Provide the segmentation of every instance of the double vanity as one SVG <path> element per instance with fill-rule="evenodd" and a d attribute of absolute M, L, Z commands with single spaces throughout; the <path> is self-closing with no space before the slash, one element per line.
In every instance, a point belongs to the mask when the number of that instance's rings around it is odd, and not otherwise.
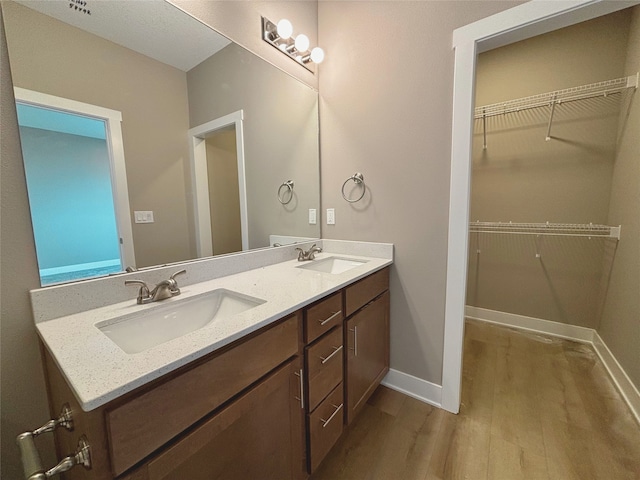
<path fill-rule="evenodd" d="M 170 267 L 31 292 L 38 331 L 43 341 L 51 411 L 55 419 L 65 403 L 70 406 L 74 429 L 56 428 L 55 437 L 60 457 L 76 451 L 81 437 L 89 444 L 91 469 L 76 466 L 65 474 L 68 479 L 192 479 L 233 478 L 299 479 L 314 472 L 389 369 L 389 267 L 393 260 L 393 245 L 323 240 L 316 242 L 324 250 L 312 260 L 299 262 L 293 245 L 199 261 L 175 268 Z M 125 278 L 157 283 L 181 267 L 188 271 L 180 277 L 180 294 L 159 302 L 137 305 L 135 288 L 122 286 Z M 128 293 L 129 299 L 107 304 L 106 288 L 118 299 Z M 83 308 L 69 304 L 74 299 L 86 303 Z"/>

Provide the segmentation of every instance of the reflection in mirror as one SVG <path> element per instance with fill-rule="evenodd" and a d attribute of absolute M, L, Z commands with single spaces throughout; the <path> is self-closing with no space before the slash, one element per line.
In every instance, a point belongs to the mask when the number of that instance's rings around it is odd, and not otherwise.
<path fill-rule="evenodd" d="M 27 173 L 34 172 L 48 188 L 32 194 L 31 177 L 28 184 L 32 212 L 37 202 L 46 208 L 33 218 L 40 266 L 44 284 L 96 276 L 134 265 L 139 268 L 266 246 L 276 237 L 279 244 L 295 238 L 319 238 L 319 225 L 308 225 L 308 211 L 319 207 L 319 168 L 317 92 L 227 39 L 165 1 L 155 0 L 143 2 L 91 2 L 90 14 L 69 8 L 69 2 L 48 1 L 2 2 L 12 76 L 20 109 L 44 106 L 50 112 L 56 109 L 39 101 L 44 98 L 68 102 L 60 110 L 105 124 L 104 111 L 120 117 L 121 136 L 113 135 L 116 125 L 111 122 L 100 139 L 80 131 L 64 131 L 63 122 L 33 123 L 19 119 Z M 276 196 L 280 185 L 291 178 L 296 183 L 292 201 L 284 206 Z M 102 155 L 82 153 L 77 144 L 101 140 Z M 33 151 L 32 138 L 38 139 L 36 167 L 29 167 L 28 152 Z M 112 240 L 110 248 L 89 254 L 108 238 Z M 67 105 L 95 108 L 99 113 L 87 113 Z M 235 115 L 233 125 L 219 123 Z M 88 193 L 100 193 L 100 203 Z M 86 176 L 100 173 L 101 181 Z M 219 128 L 205 130 L 218 122 Z M 63 200 L 72 207 L 61 208 Z M 20 100 L 21 93 L 31 99 Z"/>

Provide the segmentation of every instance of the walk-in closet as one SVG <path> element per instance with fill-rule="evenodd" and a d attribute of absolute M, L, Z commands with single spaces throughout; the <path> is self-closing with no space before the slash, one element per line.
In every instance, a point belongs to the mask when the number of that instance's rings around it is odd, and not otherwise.
<path fill-rule="evenodd" d="M 640 93 L 638 89 L 640 62 L 640 5 L 480 54 L 477 61 L 470 212 L 462 414 L 479 415 L 490 434 L 490 447 L 521 455 L 536 478 L 637 478 L 640 473 L 640 396 L 640 146 Z"/>

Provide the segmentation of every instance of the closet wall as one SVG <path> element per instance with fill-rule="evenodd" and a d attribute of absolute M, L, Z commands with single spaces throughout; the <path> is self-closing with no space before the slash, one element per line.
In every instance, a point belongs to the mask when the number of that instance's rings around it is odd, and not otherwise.
<path fill-rule="evenodd" d="M 581 223 L 607 224 L 618 133 L 620 94 L 608 97 L 563 104 L 556 108 L 549 141 L 545 141 L 550 110 L 546 107 L 487 118 L 487 148 L 483 149 L 483 120 L 475 120 L 471 205 L 470 221 Z M 603 308 L 613 240 L 580 238 L 470 233 L 467 305 L 593 328 L 597 328 Z M 622 11 L 617 13 L 484 53 L 479 56 L 476 81 L 476 105 L 481 106 L 528 96 L 612 79 L 624 76 L 629 37 L 630 11 Z"/>
<path fill-rule="evenodd" d="M 623 235 L 616 252 L 603 314 L 598 332 L 637 388 L 640 389 L 640 363 L 639 359 L 640 345 L 640 142 L 640 94 L 638 90 L 622 107 L 619 124 L 619 142 L 613 175 L 612 190 L 608 220 L 610 224 L 623 224 Z M 633 9 L 626 62 L 625 75 L 632 75 L 640 70 L 640 5 Z"/>

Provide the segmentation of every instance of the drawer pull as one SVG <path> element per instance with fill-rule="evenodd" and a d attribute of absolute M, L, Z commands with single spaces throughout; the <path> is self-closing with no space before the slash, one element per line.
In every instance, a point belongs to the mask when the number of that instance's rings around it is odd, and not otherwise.
<path fill-rule="evenodd" d="M 340 310 L 331 315 L 331 316 L 324 320 L 318 320 L 320 326 L 323 326 L 329 322 L 342 313 L 342 311 Z"/>
<path fill-rule="evenodd" d="M 358 355 L 357 348 L 357 326 L 354 326 L 354 328 L 349 330 L 354 333 L 354 347 L 349 349 L 354 351 L 354 356 L 356 356 Z"/>
<path fill-rule="evenodd" d="M 300 401 L 301 405 L 301 408 L 304 409 L 304 383 L 303 370 L 301 369 L 300 368 L 299 372 L 294 372 L 295 375 L 299 377 L 300 383 L 300 397 L 294 397 L 295 399 Z"/>
<path fill-rule="evenodd" d="M 327 362 L 334 356 L 339 352 L 342 350 L 343 346 L 341 345 L 338 347 L 332 347 L 334 350 L 331 354 L 326 357 L 318 357 L 321 359 L 321 363 L 324 364 Z"/>
<path fill-rule="evenodd" d="M 338 406 L 337 406 L 333 404 L 332 405 L 335 409 L 335 410 L 332 414 L 327 420 L 321 419 L 319 420 L 323 423 L 322 427 L 325 428 L 343 407 L 343 403 L 342 403 Z"/>

